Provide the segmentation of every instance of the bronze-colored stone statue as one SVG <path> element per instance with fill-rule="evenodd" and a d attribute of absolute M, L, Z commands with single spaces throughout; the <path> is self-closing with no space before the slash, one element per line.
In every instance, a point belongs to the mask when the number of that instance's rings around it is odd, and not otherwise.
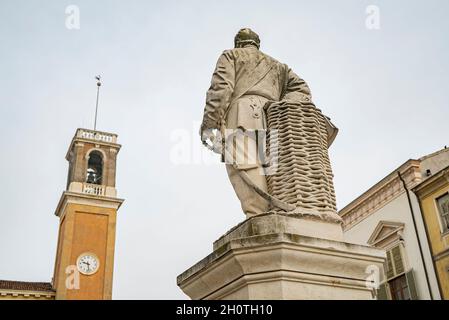
<path fill-rule="evenodd" d="M 271 211 L 302 215 L 308 214 L 337 220 L 332 174 L 327 150 L 338 131 L 323 114 L 312 103 L 310 90 L 307 84 L 286 65 L 260 51 L 260 40 L 258 35 L 250 29 L 246 28 L 240 30 L 235 37 L 235 48 L 224 51 L 218 60 L 207 95 L 203 120 L 200 131 L 202 141 L 212 149 L 222 153 L 230 180 L 241 203 L 243 211 L 249 217 Z M 273 154 L 264 155 L 268 148 L 277 151 L 275 170 L 267 173 L 268 168 L 273 164 Z"/>

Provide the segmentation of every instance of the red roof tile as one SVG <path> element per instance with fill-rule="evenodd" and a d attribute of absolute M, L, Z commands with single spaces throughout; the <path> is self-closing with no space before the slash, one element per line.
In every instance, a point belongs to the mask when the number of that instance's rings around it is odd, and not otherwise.
<path fill-rule="evenodd" d="M 8 290 L 29 291 L 35 291 L 54 292 L 51 283 L 43 282 L 30 282 L 16 281 L 0 280 L 0 290 Z"/>

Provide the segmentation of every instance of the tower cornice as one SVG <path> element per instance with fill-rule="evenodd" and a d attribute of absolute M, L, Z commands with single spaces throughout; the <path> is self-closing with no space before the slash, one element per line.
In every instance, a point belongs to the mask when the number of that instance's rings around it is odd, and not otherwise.
<path fill-rule="evenodd" d="M 101 196 L 84 193 L 74 192 L 68 191 L 64 191 L 62 194 L 54 214 L 62 219 L 65 211 L 65 207 L 70 203 L 88 205 L 92 205 L 101 207 L 106 208 L 110 208 L 118 210 L 125 199 L 115 198 L 116 197 Z"/>

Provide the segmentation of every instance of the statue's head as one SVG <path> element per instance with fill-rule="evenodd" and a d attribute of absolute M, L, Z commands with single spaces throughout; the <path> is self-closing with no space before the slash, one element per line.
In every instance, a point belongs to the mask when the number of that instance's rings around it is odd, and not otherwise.
<path fill-rule="evenodd" d="M 235 48 L 242 48 L 246 46 L 251 45 L 256 46 L 259 50 L 260 46 L 260 40 L 258 35 L 253 31 L 249 28 L 244 28 L 239 30 L 234 39 L 234 42 Z"/>

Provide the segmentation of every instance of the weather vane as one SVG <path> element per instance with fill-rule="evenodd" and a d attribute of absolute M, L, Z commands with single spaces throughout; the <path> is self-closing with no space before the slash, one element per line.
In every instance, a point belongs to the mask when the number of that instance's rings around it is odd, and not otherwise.
<path fill-rule="evenodd" d="M 96 107 L 95 114 L 94 127 L 94 131 L 96 130 L 97 116 L 98 108 L 99 96 L 99 92 L 101 84 L 101 77 L 102 76 L 98 75 L 94 78 L 97 80 L 97 90 Z"/>

